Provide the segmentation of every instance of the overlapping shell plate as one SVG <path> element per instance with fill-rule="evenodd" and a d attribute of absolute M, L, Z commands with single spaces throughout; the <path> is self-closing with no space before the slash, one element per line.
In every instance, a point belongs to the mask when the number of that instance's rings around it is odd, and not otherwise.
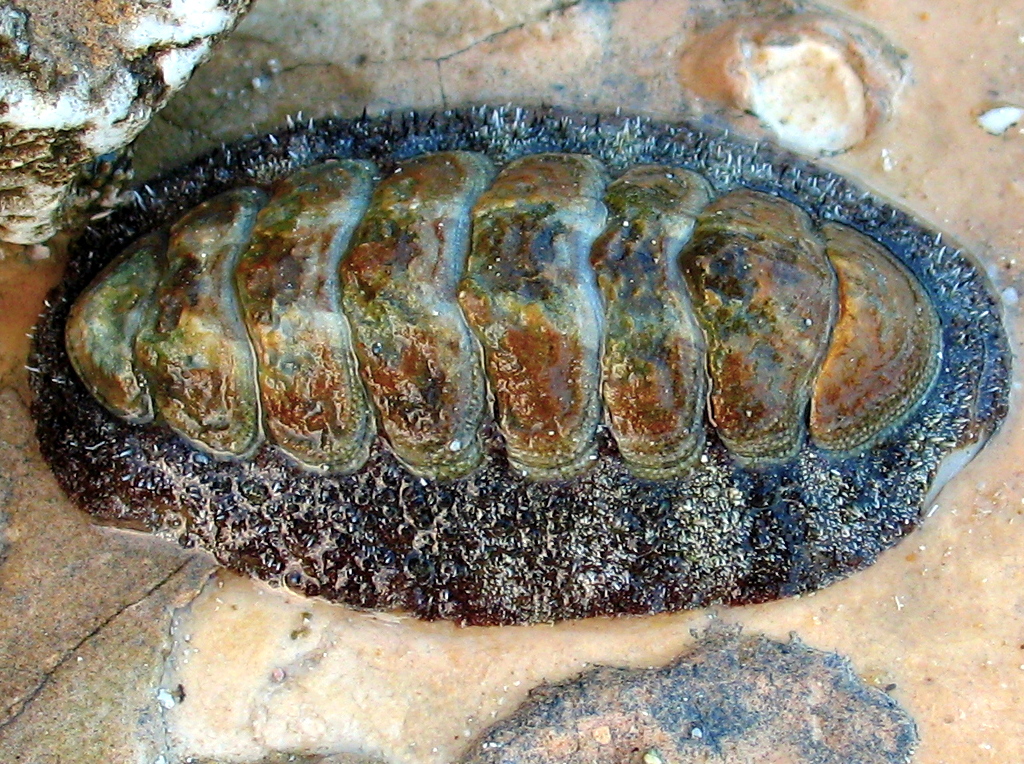
<path fill-rule="evenodd" d="M 915 525 L 943 464 L 978 448 L 1006 415 L 1009 355 L 996 304 L 978 267 L 936 233 L 835 175 L 774 149 L 754 147 L 702 128 L 512 110 L 477 110 L 424 117 L 324 122 L 226 149 L 172 176 L 85 238 L 37 338 L 36 413 L 43 450 L 69 494 L 102 521 L 143 527 L 210 550 L 227 565 L 341 602 L 476 623 L 511 623 L 765 600 L 818 588 L 870 562 Z"/>

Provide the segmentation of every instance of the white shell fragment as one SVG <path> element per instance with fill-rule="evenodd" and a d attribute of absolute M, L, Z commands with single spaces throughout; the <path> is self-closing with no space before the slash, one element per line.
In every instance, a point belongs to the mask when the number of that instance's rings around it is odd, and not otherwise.
<path fill-rule="evenodd" d="M 1011 127 L 1017 124 L 1024 116 L 1024 108 L 1017 106 L 1005 105 L 990 109 L 978 116 L 977 121 L 980 127 L 990 134 L 995 135 L 1002 135 Z"/>
<path fill-rule="evenodd" d="M 189 79 L 194 67 L 204 59 L 219 36 L 230 30 L 249 6 L 249 0 L 178 0 L 146 4 L 133 0 L 114 0 L 108 14 L 87 11 L 91 4 L 67 3 L 54 8 L 53 0 L 27 0 L 0 10 L 0 186 L 5 189 L 4 207 L 0 214 L 0 240 L 31 245 L 51 237 L 64 223 L 73 209 L 82 206 L 100 191 L 75 188 L 91 160 L 125 146 L 143 129 L 153 114 Z"/>

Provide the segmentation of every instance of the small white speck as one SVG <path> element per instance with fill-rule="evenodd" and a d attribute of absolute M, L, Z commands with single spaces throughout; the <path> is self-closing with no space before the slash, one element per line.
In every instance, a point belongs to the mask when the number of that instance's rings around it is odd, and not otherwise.
<path fill-rule="evenodd" d="M 880 153 L 882 168 L 884 172 L 890 172 L 894 169 L 895 163 L 890 151 L 884 147 Z"/>
<path fill-rule="evenodd" d="M 1002 291 L 1001 296 L 1003 303 L 1009 305 L 1016 305 L 1019 300 L 1019 294 L 1015 287 L 1007 287 Z"/>
<path fill-rule="evenodd" d="M 694 727 L 691 731 L 691 738 L 695 740 L 699 740 L 703 738 L 703 730 L 699 727 Z"/>
<path fill-rule="evenodd" d="M 1018 122 L 1024 117 L 1024 108 L 1012 105 L 1004 105 L 989 110 L 981 114 L 977 119 L 979 126 L 991 135 L 1001 135 Z"/>
<path fill-rule="evenodd" d="M 894 596 L 894 600 L 898 611 L 903 611 L 901 610 L 905 607 L 901 600 L 900 600 L 899 596 Z"/>
<path fill-rule="evenodd" d="M 165 688 L 160 688 L 157 692 L 157 700 L 163 708 L 168 710 L 172 708 L 176 705 L 175 697 Z"/>
<path fill-rule="evenodd" d="M 462 444 L 460 440 L 456 439 L 451 441 L 448 445 L 448 449 L 453 452 L 457 452 L 462 448 Z"/>

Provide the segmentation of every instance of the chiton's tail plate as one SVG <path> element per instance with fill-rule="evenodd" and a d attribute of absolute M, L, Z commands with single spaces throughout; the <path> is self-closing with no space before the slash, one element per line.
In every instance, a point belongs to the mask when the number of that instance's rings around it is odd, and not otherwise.
<path fill-rule="evenodd" d="M 941 337 L 938 316 L 927 294 L 914 276 L 880 245 L 845 225 L 827 224 L 823 228 L 828 256 L 838 275 L 839 313 L 829 350 L 814 386 L 809 427 L 814 440 L 824 448 L 839 451 L 854 451 L 867 445 L 887 427 L 901 419 L 919 401 L 934 378 L 941 355 Z"/>

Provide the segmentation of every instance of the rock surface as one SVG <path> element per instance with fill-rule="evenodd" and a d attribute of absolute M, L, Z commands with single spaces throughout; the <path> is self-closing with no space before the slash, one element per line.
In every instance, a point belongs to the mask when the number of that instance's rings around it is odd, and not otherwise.
<path fill-rule="evenodd" d="M 31 445 L 32 426 L 27 412 L 11 390 L 0 393 L 0 641 L 0 760 L 48 762 L 152 761 L 163 748 L 163 725 L 153 697 L 162 670 L 161 652 L 167 648 L 172 610 L 193 598 L 208 574 L 212 562 L 202 555 L 190 555 L 139 536 L 101 531 L 67 507 L 54 481 L 39 478 L 39 456 Z"/>

